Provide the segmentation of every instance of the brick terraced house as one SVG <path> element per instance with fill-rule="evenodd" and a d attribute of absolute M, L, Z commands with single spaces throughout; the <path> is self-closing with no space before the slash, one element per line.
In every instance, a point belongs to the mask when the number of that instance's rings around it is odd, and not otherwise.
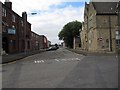
<path fill-rule="evenodd" d="M 47 36 L 36 34 L 35 32 L 31 32 L 31 47 L 32 51 L 43 49 L 47 49 L 49 46 L 48 45 L 48 41 L 46 37 Z"/>
<path fill-rule="evenodd" d="M 1 2 L 2 8 L 1 6 L 2 10 L 2 22 L 1 20 L 2 24 L 2 50 L 9 54 L 20 53 L 24 52 L 28 52 L 36 50 L 38 50 L 42 47 L 44 48 L 48 48 L 46 47 L 47 41 L 46 44 L 42 45 L 43 43 L 40 38 L 41 38 L 41 36 L 31 31 L 31 22 L 30 24 L 27 20 L 27 13 L 25 12 L 22 13 L 22 17 L 20 16 L 12 10 L 12 2 L 11 2 L 8 0 L 6 0 L 4 4 L 2 3 Z M 46 41 L 47 39 L 44 35 L 44 41 L 45 43 L 45 39 Z M 41 47 L 40 46 L 41 44 Z"/>

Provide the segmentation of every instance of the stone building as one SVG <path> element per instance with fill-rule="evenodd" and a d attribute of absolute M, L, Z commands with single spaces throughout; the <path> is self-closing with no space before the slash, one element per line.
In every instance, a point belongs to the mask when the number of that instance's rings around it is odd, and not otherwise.
<path fill-rule="evenodd" d="M 116 27 L 118 24 L 118 16 L 116 12 L 117 10 L 116 5 L 117 7 L 118 2 L 90 2 L 89 4 L 85 3 L 84 16 L 84 21 L 81 33 L 80 33 L 82 37 L 81 41 L 82 43 L 82 49 L 87 49 L 85 50 L 96 52 L 111 51 L 115 52 L 116 50 Z"/>
<path fill-rule="evenodd" d="M 85 30 L 85 23 L 83 21 L 82 25 L 82 29 L 80 33 L 81 39 L 81 47 L 83 50 L 87 50 L 87 41 L 88 43 L 87 34 L 87 30 Z"/>
<path fill-rule="evenodd" d="M 77 37 L 77 36 L 73 38 L 73 49 L 79 49 L 81 46 L 80 37 Z"/>

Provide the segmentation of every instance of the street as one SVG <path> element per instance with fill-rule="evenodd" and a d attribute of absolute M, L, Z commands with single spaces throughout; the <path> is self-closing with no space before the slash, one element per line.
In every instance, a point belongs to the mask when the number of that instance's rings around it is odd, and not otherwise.
<path fill-rule="evenodd" d="M 4 65 L 2 67 L 2 82 L 3 88 L 117 88 L 118 86 L 118 60 L 116 56 L 117 55 L 90 55 L 86 56 L 74 53 L 67 50 L 63 48 L 61 48 L 55 51 L 49 51 L 45 52 L 30 56 L 10 64 Z"/>

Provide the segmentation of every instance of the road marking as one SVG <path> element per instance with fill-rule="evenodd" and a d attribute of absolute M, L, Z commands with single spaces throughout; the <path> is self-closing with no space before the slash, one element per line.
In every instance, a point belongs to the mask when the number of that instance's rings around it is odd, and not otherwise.
<path fill-rule="evenodd" d="M 42 60 L 38 60 L 34 61 L 34 63 L 44 63 L 46 61 Z"/>
<path fill-rule="evenodd" d="M 118 55 L 116 55 L 117 60 L 118 59 Z"/>
<path fill-rule="evenodd" d="M 7 63 L 1 65 L 3 66 L 16 63 L 18 61 L 14 61 Z"/>
<path fill-rule="evenodd" d="M 61 61 L 68 61 L 65 59 L 61 59 Z"/>
<path fill-rule="evenodd" d="M 58 62 L 62 62 L 73 61 L 80 61 L 82 59 L 76 58 L 70 58 L 66 59 L 53 59 Z"/>
<path fill-rule="evenodd" d="M 56 58 L 55 61 L 59 62 L 58 58 L 57 60 Z"/>
<path fill-rule="evenodd" d="M 42 63 L 44 63 L 44 60 L 41 60 Z"/>

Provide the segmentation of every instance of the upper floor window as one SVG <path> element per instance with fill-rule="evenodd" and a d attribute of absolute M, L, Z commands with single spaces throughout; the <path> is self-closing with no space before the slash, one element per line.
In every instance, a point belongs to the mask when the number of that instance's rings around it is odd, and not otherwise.
<path fill-rule="evenodd" d="M 2 16 L 6 17 L 6 9 L 4 8 L 2 8 Z"/>
<path fill-rule="evenodd" d="M 120 45 L 120 31 L 116 31 L 116 44 L 119 45 Z"/>
<path fill-rule="evenodd" d="M 12 21 L 15 22 L 15 15 L 12 15 Z"/>
<path fill-rule="evenodd" d="M 21 25 L 23 28 L 23 21 L 21 19 Z"/>
<path fill-rule="evenodd" d="M 32 38 L 34 35 L 32 32 L 31 34 Z"/>

